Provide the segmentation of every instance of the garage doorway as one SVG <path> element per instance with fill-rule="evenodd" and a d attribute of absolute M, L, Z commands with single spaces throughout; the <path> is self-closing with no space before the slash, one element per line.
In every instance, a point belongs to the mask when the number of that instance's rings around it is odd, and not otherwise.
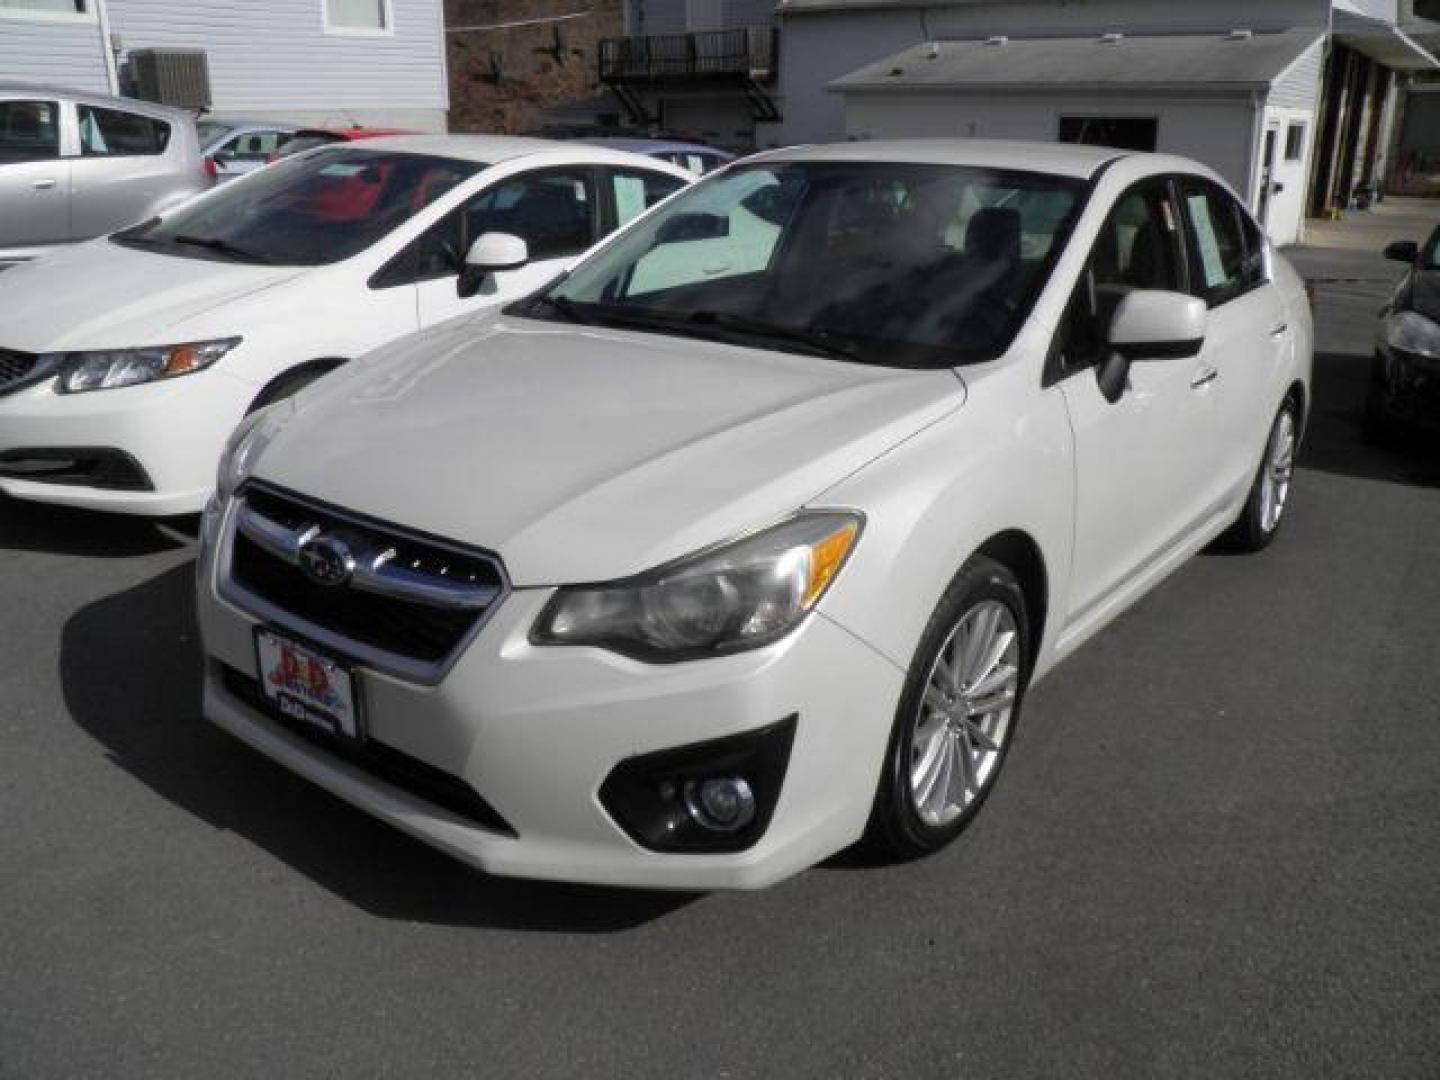
<path fill-rule="evenodd" d="M 1156 149 L 1158 133 L 1158 117 L 1063 116 L 1059 118 L 1059 142 L 1102 146 L 1133 151 L 1152 152 Z"/>

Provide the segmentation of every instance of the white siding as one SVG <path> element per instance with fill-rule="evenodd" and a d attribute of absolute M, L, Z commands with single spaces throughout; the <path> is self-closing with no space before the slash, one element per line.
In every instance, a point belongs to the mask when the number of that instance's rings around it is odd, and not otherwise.
<path fill-rule="evenodd" d="M 1318 40 L 1287 69 L 1276 78 L 1268 97 L 1268 104 L 1274 107 L 1308 109 L 1313 107 L 1318 95 L 1323 63 L 1325 42 L 1323 38 Z"/>
<path fill-rule="evenodd" d="M 1128 34 L 1163 33 L 1222 32 L 1231 29 L 1278 30 L 1307 26 L 1323 29 L 1329 25 L 1329 0 L 1162 0 L 1087 0 L 1083 4 L 1068 0 L 1034 0 L 1020 4 L 1009 0 L 985 0 L 930 9 L 926 20 L 931 36 L 939 38 L 1000 34 L 1015 36 L 1067 36 L 1079 33 L 1123 32 Z"/>
<path fill-rule="evenodd" d="M 0 17 L 0 80 L 31 82 L 98 93 L 108 93 L 110 89 L 97 21 L 60 22 L 18 19 L 13 17 Z"/>
<path fill-rule="evenodd" d="M 143 48 L 201 48 L 207 53 L 215 113 L 304 112 L 306 116 L 329 116 L 336 124 L 382 111 L 392 114 L 448 108 L 439 0 L 391 0 L 394 33 L 383 35 L 326 34 L 322 26 L 322 0 L 270 0 L 240 3 L 230 0 L 110 0 L 110 24 L 127 51 Z"/>
<path fill-rule="evenodd" d="M 1214 168 L 1247 200 L 1252 185 L 1250 152 L 1256 110 L 1246 101 L 1151 98 L 1141 105 L 1122 95 L 1058 98 L 1047 95 L 969 95 L 909 92 L 905 93 L 852 93 L 847 96 L 846 135 L 857 138 L 970 137 L 1056 141 L 1060 115 L 1154 116 L 1158 118 L 1157 151 L 1191 157 Z"/>

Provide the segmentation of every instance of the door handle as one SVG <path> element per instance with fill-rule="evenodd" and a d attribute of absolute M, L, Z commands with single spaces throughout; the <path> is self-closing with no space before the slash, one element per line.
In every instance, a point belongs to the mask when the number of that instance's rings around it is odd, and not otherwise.
<path fill-rule="evenodd" d="M 33 188 L 37 190 L 53 189 L 56 185 L 56 180 L 51 178 L 33 181 Z"/>
<path fill-rule="evenodd" d="M 1270 335 L 1273 338 L 1281 338 L 1288 330 L 1288 323 L 1281 322 L 1270 330 Z"/>
<path fill-rule="evenodd" d="M 1203 387 L 1216 380 L 1219 376 L 1218 370 L 1207 365 L 1199 371 L 1190 384 L 1192 389 L 1198 389 Z"/>

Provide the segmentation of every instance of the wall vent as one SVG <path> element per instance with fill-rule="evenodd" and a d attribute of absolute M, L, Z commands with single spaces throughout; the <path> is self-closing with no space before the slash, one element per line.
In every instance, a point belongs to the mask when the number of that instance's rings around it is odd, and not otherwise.
<path fill-rule="evenodd" d="M 141 49 L 130 52 L 128 57 L 136 96 L 144 100 L 182 108 L 202 109 L 211 107 L 211 97 L 207 57 L 204 50 L 180 49 Z"/>

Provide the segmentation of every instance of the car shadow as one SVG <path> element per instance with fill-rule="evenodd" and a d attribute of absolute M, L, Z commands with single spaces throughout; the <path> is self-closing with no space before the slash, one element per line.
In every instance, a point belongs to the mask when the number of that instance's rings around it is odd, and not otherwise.
<path fill-rule="evenodd" d="M 666 915 L 698 898 L 697 894 L 616 889 L 522 881 L 486 875 L 416 841 L 303 780 L 204 721 L 201 715 L 201 652 L 194 617 L 194 562 L 188 561 L 141 584 L 80 609 L 65 625 L 61 640 L 60 675 L 66 704 L 74 721 L 105 747 L 111 760 L 166 799 L 214 827 L 239 834 L 304 875 L 367 912 L 386 918 L 428 923 L 517 930 L 604 933 L 634 928 Z"/>
<path fill-rule="evenodd" d="M 0 550 L 20 550 L 105 558 L 121 558 L 158 553 L 182 547 L 187 543 L 184 528 L 175 529 L 172 522 L 23 501 L 0 494 Z"/>
<path fill-rule="evenodd" d="M 1394 446 L 1376 447 L 1366 442 L 1363 436 L 1364 403 L 1369 381 L 1370 357 L 1346 353 L 1319 353 L 1315 354 L 1312 390 L 1313 401 L 1298 465 L 1304 469 L 1422 487 L 1440 487 L 1440 447 L 1436 440 L 1417 437 L 1395 440 Z"/>

